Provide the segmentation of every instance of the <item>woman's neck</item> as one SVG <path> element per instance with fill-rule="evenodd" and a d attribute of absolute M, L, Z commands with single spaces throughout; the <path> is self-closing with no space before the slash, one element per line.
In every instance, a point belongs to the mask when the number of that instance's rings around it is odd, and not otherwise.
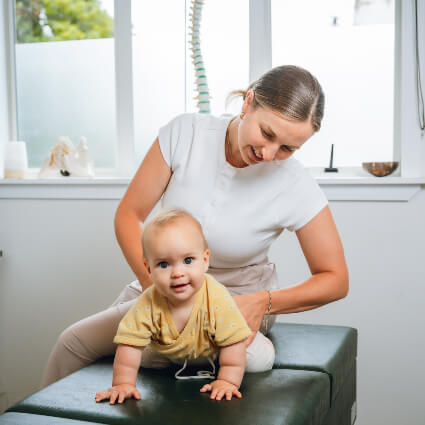
<path fill-rule="evenodd" d="M 243 168 L 247 166 L 247 165 L 242 159 L 239 148 L 238 139 L 238 130 L 240 119 L 238 115 L 237 117 L 231 120 L 228 126 L 226 134 L 225 145 L 225 149 L 226 161 L 231 165 L 236 168 Z"/>

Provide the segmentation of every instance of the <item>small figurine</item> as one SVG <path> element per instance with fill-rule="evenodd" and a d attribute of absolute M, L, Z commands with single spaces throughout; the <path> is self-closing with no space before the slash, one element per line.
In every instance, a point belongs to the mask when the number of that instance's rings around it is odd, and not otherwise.
<path fill-rule="evenodd" d="M 69 137 L 62 136 L 57 139 L 57 143 L 53 146 L 40 171 L 39 178 L 58 177 L 58 170 L 61 175 L 66 177 L 70 176 L 77 177 L 94 177 L 94 162 L 90 159 L 87 145 L 87 141 L 85 137 L 81 137 L 79 145 L 75 148 Z"/>

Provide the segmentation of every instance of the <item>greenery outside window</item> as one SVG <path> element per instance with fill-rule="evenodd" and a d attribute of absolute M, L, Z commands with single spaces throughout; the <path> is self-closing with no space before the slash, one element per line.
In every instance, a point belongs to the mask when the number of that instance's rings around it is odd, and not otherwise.
<path fill-rule="evenodd" d="M 89 150 L 98 167 L 113 168 L 116 160 L 115 95 L 114 62 L 113 15 L 105 10 L 103 0 L 15 0 L 16 25 L 15 61 L 16 65 L 17 127 L 19 140 L 26 140 L 30 167 L 39 168 L 59 136 L 69 136 L 76 146 L 81 136 L 85 136 L 88 140 Z"/>

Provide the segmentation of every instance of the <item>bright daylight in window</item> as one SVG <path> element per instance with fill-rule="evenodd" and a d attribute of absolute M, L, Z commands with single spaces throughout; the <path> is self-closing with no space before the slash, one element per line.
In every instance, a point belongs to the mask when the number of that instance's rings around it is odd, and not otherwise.
<path fill-rule="evenodd" d="M 115 88 L 114 65 L 113 12 L 113 0 L 15 0 L 16 16 L 16 74 L 18 137 L 27 143 L 29 167 L 40 167 L 59 136 L 69 136 L 76 146 L 81 136 L 87 137 L 89 150 L 97 167 L 115 168 L 116 131 L 115 124 Z"/>
<path fill-rule="evenodd" d="M 335 145 L 334 166 L 360 166 L 363 161 L 392 159 L 393 137 L 394 0 L 272 0 L 272 65 L 295 64 L 307 68 L 320 80 L 326 94 L 326 109 L 322 129 L 295 155 L 307 166 L 328 166 L 331 143 Z M 16 71 L 18 138 L 27 142 L 30 167 L 40 167 L 59 135 L 69 136 L 76 146 L 81 136 L 87 137 L 89 150 L 97 168 L 114 168 L 116 164 L 116 130 L 114 41 L 113 36 L 114 0 L 16 0 Z M 196 112 L 195 72 L 190 49 L 191 0 L 163 0 L 159 2 L 131 1 L 134 117 L 136 164 L 140 162 L 157 135 L 159 128 L 181 112 Z M 233 101 L 226 110 L 226 98 L 231 90 L 247 88 L 249 81 L 249 2 L 245 0 L 206 0 L 202 7 L 200 42 L 210 95 L 211 113 L 217 115 L 239 112 L 241 101 Z"/>
<path fill-rule="evenodd" d="M 272 0 L 271 6 L 272 18 L 272 42 L 273 66 L 285 64 L 294 64 L 306 68 L 316 76 L 324 89 L 326 99 L 325 116 L 321 130 L 295 155 L 306 166 L 328 166 L 331 144 L 334 144 L 334 166 L 360 166 L 363 161 L 391 161 L 393 157 L 393 114 L 394 48 L 394 0 L 296 0 Z"/>
<path fill-rule="evenodd" d="M 148 2 L 133 0 L 131 6 L 132 10 L 133 56 L 133 74 L 136 163 L 139 163 L 157 135 L 160 127 L 177 115 L 186 112 L 197 112 L 195 96 L 195 73 L 189 43 L 191 31 L 189 27 L 192 1 L 188 0 L 163 0 L 159 2 Z M 213 0 L 208 0 L 203 4 L 200 31 L 201 47 L 211 98 L 211 113 L 218 115 L 225 113 L 225 99 L 229 92 L 235 89 L 246 88 L 248 84 L 249 14 L 249 3 L 245 0 Z M 228 112 L 236 108 L 237 102 L 230 103 Z"/>

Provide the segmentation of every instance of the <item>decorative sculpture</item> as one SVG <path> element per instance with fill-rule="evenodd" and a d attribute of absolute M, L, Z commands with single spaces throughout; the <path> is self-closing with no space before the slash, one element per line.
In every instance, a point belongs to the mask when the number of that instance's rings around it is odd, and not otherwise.
<path fill-rule="evenodd" d="M 90 158 L 88 150 L 87 141 L 85 137 L 81 137 L 79 144 L 76 149 L 69 137 L 62 136 L 57 139 L 57 143 L 53 146 L 40 171 L 39 178 L 57 177 L 59 172 L 61 176 L 86 177 L 94 177 L 94 166 L 93 162 Z"/>

